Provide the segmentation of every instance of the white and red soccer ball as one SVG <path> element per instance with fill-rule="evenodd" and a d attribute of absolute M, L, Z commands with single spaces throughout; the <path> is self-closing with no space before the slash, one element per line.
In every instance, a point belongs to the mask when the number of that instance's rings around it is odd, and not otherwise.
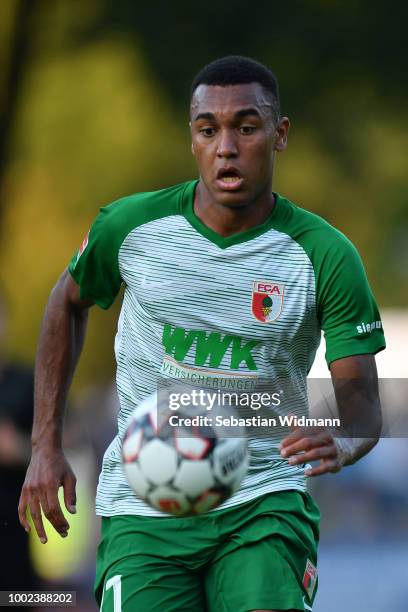
<path fill-rule="evenodd" d="M 175 426 L 170 424 L 167 418 L 161 419 L 158 427 L 157 410 L 157 394 L 153 394 L 144 400 L 135 410 L 129 421 L 123 440 L 122 453 L 124 471 L 128 481 L 135 494 L 157 510 L 180 517 L 206 512 L 218 506 L 237 490 L 248 469 L 248 452 L 246 437 L 221 437 L 225 432 L 217 431 L 217 428 Z"/>

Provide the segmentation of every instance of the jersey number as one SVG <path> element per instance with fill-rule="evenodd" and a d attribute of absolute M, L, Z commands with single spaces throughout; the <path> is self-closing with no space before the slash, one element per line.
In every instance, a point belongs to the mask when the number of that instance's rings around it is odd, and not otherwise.
<path fill-rule="evenodd" d="M 104 596 L 105 592 L 112 588 L 113 588 L 113 612 L 122 612 L 121 601 L 121 575 L 115 575 L 106 582 L 102 598 L 100 611 L 103 612 L 103 606 Z"/>

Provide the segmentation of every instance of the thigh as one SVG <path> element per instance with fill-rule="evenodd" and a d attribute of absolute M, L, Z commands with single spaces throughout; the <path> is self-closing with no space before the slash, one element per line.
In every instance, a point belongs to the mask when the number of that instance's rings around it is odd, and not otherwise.
<path fill-rule="evenodd" d="M 204 612 L 204 598 L 202 584 L 198 575 L 182 567 L 148 555 L 136 555 L 132 557 L 127 557 L 114 563 L 105 574 L 102 585 L 101 594 L 101 612 L 164 612 L 192 612 Z"/>
<path fill-rule="evenodd" d="M 204 601 L 203 588 L 199 573 L 207 563 L 217 545 L 216 531 L 210 528 L 213 521 L 209 519 L 203 519 L 204 523 L 195 519 L 154 518 L 141 516 L 116 516 L 102 518 L 101 533 L 101 541 L 98 547 L 95 584 L 95 597 L 103 612 L 148 612 L 198 611 L 204 610 Z"/>
<path fill-rule="evenodd" d="M 278 537 L 274 536 L 259 541 L 244 545 L 220 558 L 209 568 L 205 580 L 206 599 L 209 612 L 246 612 L 256 610 L 279 610 L 308 611 L 312 609 L 309 597 L 302 584 L 302 577 L 297 570 L 298 562 L 291 558 L 291 554 L 287 549 L 284 541 Z"/>

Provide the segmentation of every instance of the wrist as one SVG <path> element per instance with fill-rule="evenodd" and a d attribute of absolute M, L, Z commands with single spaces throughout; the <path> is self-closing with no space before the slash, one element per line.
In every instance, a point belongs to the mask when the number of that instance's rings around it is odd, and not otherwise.
<path fill-rule="evenodd" d="M 43 452 L 62 452 L 62 441 L 60 437 L 51 438 L 37 437 L 33 436 L 31 442 L 32 453 Z"/>
<path fill-rule="evenodd" d="M 368 452 L 375 444 L 377 440 L 372 438 L 356 438 L 345 435 L 341 437 L 333 437 L 333 441 L 337 450 L 339 462 L 340 462 L 342 466 L 351 465 Z"/>
<path fill-rule="evenodd" d="M 337 450 L 338 460 L 342 466 L 353 463 L 355 449 L 355 445 L 353 443 L 353 439 L 348 437 L 343 437 L 339 438 L 335 436 L 333 440 L 335 446 Z"/>

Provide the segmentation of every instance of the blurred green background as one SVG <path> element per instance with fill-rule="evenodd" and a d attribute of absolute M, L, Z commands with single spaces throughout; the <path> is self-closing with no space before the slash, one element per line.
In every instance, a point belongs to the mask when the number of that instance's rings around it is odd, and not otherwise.
<path fill-rule="evenodd" d="M 350 237 L 362 255 L 374 291 L 382 311 L 395 312 L 394 337 L 401 340 L 394 361 L 404 361 L 408 295 L 408 114 L 406 77 L 408 5 L 401 0 L 392 3 L 378 0 L 298 0 L 277 1 L 221 0 L 208 2 L 111 0 L 1 0 L 0 7 L 0 287 L 9 300 L 7 346 L 8 357 L 33 363 L 41 318 L 51 288 L 82 241 L 100 206 L 129 193 L 162 188 L 197 176 L 191 152 L 188 124 L 189 87 L 194 74 L 206 63 L 225 54 L 237 53 L 253 57 L 269 65 L 279 78 L 283 111 L 293 122 L 287 151 L 278 159 L 274 188 L 299 204 L 325 217 Z M 332 478 L 328 476 L 315 481 L 315 492 L 323 511 L 320 610 L 336 612 L 340 609 L 397 612 L 408 609 L 406 464 L 408 459 L 407 439 L 382 441 L 370 456 Z M 120 301 L 107 313 L 93 308 L 86 346 L 74 384 L 73 410 L 68 412 L 67 449 L 78 480 L 79 511 L 67 542 L 53 535 L 46 549 L 33 536 L 30 543 L 38 572 L 51 581 L 67 577 L 78 591 L 84 590 L 81 612 L 95 610 L 91 595 L 98 527 L 93 511 L 93 496 L 102 453 L 113 435 L 117 406 L 112 382 L 114 374 L 113 341 Z"/>
<path fill-rule="evenodd" d="M 187 112 L 190 81 L 202 64 L 227 53 L 243 53 L 264 62 L 274 70 L 280 81 L 283 110 L 292 120 L 289 148 L 278 160 L 274 187 L 299 204 L 324 216 L 347 234 L 361 251 L 373 289 L 381 307 L 403 307 L 408 299 L 408 187 L 407 182 L 408 120 L 406 66 L 408 10 L 404 2 L 317 0 L 254 3 L 243 0 L 201 3 L 156 1 L 151 3 L 126 0 L 5 0 L 0 3 L 0 186 L 1 278 L 10 302 L 8 354 L 31 362 L 34 356 L 39 326 L 48 293 L 83 238 L 99 207 L 128 193 L 160 188 L 197 176 L 190 150 Z M 111 378 L 113 370 L 112 342 L 118 306 L 106 313 L 94 309 L 85 353 L 76 380 L 75 387 Z"/>

